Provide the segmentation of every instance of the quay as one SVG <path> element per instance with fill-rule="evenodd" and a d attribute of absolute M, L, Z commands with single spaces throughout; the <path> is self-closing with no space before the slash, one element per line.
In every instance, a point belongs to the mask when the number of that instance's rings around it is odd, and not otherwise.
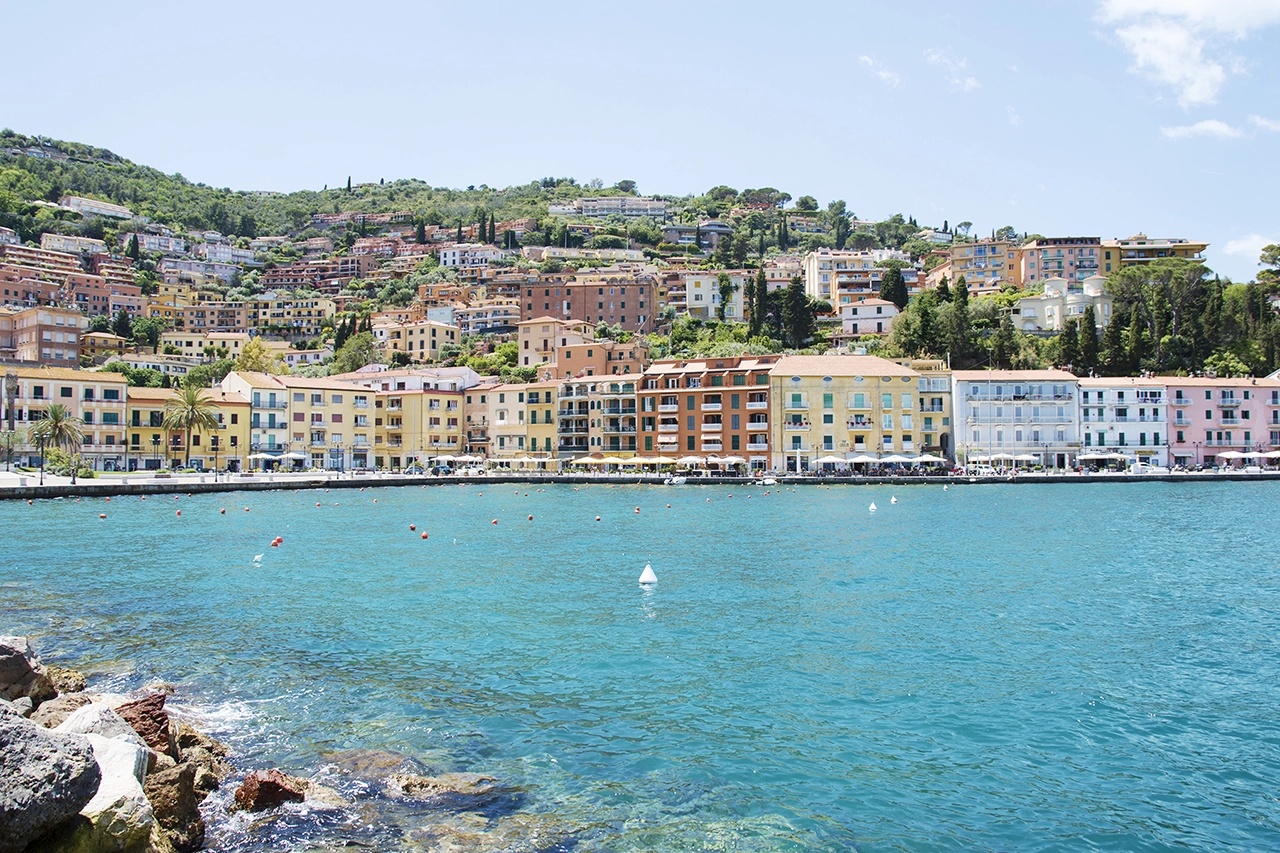
<path fill-rule="evenodd" d="M 374 487 L 527 484 L 612 485 L 650 485 L 668 488 L 685 488 L 696 485 L 754 485 L 761 488 L 760 478 L 723 475 L 691 477 L 681 486 L 665 486 L 663 474 L 600 474 L 584 473 L 488 472 L 475 476 L 377 473 L 298 472 L 244 475 L 178 474 L 159 477 L 149 474 L 98 477 L 71 483 L 70 478 L 47 475 L 42 486 L 38 474 L 0 474 L 0 500 L 26 500 L 60 498 L 243 492 L 314 489 L 357 489 Z M 1248 473 L 1240 469 L 1162 474 L 1130 474 L 1126 472 L 1024 472 L 1013 475 L 970 476 L 961 474 L 820 476 L 788 474 L 774 475 L 778 485 L 892 485 L 899 486 L 948 485 L 1134 483 L 1169 482 L 1174 483 L 1280 481 L 1280 470 Z"/>

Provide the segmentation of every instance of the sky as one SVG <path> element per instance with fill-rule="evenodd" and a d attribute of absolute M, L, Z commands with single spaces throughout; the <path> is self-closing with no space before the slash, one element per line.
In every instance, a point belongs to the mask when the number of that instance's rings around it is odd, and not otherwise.
<path fill-rule="evenodd" d="M 46 5 L 0 0 L 0 20 L 23 37 L 5 41 L 9 83 L 0 88 L 0 127 L 105 147 L 131 160 L 214 186 L 285 191 L 383 179 L 420 178 L 436 186 L 508 186 L 548 176 L 637 181 L 640 193 L 698 194 L 713 186 L 772 187 L 827 202 L 842 198 L 860 219 L 905 214 L 925 225 L 971 221 L 977 234 L 1006 225 L 1044 235 L 1185 237 L 1210 241 L 1209 266 L 1239 281 L 1254 276 L 1260 247 L 1280 240 L 1280 55 L 1265 48 L 1280 36 L 1280 0 L 989 0 L 972 4 L 831 2 L 563 2 L 471 4 L 389 0 L 376 4 L 228 2 L 210 5 L 62 0 L 55 23 Z"/>

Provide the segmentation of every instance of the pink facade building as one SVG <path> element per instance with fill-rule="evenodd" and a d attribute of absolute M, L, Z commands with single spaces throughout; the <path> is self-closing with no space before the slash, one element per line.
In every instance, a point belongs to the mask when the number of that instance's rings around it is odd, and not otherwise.
<path fill-rule="evenodd" d="M 1280 450 L 1280 380 L 1265 378 L 1200 378 L 1171 376 L 1156 378 L 1167 384 L 1166 406 L 1169 453 L 1174 464 L 1191 465 L 1214 465 L 1221 453 L 1229 451 L 1248 453 Z"/>

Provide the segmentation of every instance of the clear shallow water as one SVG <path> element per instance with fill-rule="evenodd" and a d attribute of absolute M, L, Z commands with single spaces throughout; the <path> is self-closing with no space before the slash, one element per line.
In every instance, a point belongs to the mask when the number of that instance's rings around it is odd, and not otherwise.
<path fill-rule="evenodd" d="M 38 635 L 43 653 L 103 673 L 101 684 L 130 686 L 156 676 L 179 682 L 178 702 L 201 709 L 212 729 L 235 743 L 241 768 L 277 765 L 310 775 L 341 749 L 374 748 L 406 753 L 431 768 L 489 772 L 521 788 L 517 811 L 573 824 L 576 850 L 1239 850 L 1280 848 L 1280 580 L 1280 494 L 1274 484 L 1145 484 L 800 488 L 795 494 L 721 487 L 552 486 L 545 493 L 499 485 L 101 500 L 0 504 L 0 630 Z M 331 834 L 380 848 L 415 846 L 407 826 L 430 817 L 396 812 L 393 829 L 364 826 L 394 819 L 357 811 L 255 829 L 233 820 L 214 827 L 211 844 L 228 850 L 302 848 Z M 635 583 L 647 558 L 660 578 L 650 592 Z"/>

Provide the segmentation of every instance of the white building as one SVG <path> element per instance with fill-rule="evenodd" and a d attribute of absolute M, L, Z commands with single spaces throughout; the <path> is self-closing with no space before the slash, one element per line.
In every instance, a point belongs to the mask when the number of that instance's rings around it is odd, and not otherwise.
<path fill-rule="evenodd" d="M 174 254 L 185 254 L 187 249 L 186 241 L 180 237 L 157 234 L 134 232 L 128 232 L 120 236 L 121 250 L 127 250 L 133 237 L 137 237 L 140 250 L 150 252 L 160 252 Z"/>
<path fill-rule="evenodd" d="M 877 298 L 865 298 L 858 301 L 840 305 L 839 309 L 842 325 L 842 334 L 849 335 L 888 334 L 893 320 L 900 312 L 896 304 L 891 301 Z"/>
<path fill-rule="evenodd" d="M 1169 465 L 1169 442 L 1166 380 L 1158 377 L 1080 378 L 1080 430 L 1083 453 L 1123 453 L 1130 463 L 1139 461 L 1157 465 Z M 1181 418 L 1184 414 L 1179 410 L 1176 415 Z"/>
<path fill-rule="evenodd" d="M 876 264 L 894 259 L 911 265 L 910 257 L 902 252 L 884 249 L 864 251 L 840 250 L 822 248 L 806 254 L 803 263 L 803 269 L 806 291 L 811 298 L 836 304 L 836 298 L 841 290 L 853 291 L 861 289 L 877 292 L 882 270 Z M 917 282 L 913 270 L 903 270 L 909 289 Z"/>
<path fill-rule="evenodd" d="M 194 249 L 194 254 L 213 262 L 236 264 L 253 264 L 255 260 L 255 253 L 249 249 L 240 249 L 227 243 L 215 242 L 203 242 L 196 245 Z"/>
<path fill-rule="evenodd" d="M 591 217 L 623 216 L 628 217 L 649 217 L 661 220 L 665 218 L 667 211 L 667 202 L 655 199 L 626 196 L 579 198 L 574 204 L 576 212 L 581 215 Z"/>
<path fill-rule="evenodd" d="M 446 267 L 476 267 L 485 266 L 504 259 L 504 252 L 496 247 L 484 244 L 463 243 L 441 247 L 438 251 L 440 265 Z"/>
<path fill-rule="evenodd" d="M 133 212 L 128 208 L 120 205 L 88 198 L 67 195 L 60 198 L 60 205 L 65 208 L 79 213 L 83 216 L 94 216 L 123 219 L 133 218 Z"/>
<path fill-rule="evenodd" d="M 1095 275 L 1078 282 L 1057 278 L 1045 280 L 1043 294 L 1021 298 L 1013 309 L 1014 324 L 1024 331 L 1061 331 L 1067 319 L 1082 320 L 1088 307 L 1092 306 L 1094 310 L 1096 330 L 1099 335 L 1112 318 L 1113 298 L 1105 292 L 1105 278 Z"/>
<path fill-rule="evenodd" d="M 967 464 L 991 459 L 1010 468 L 1015 464 L 1013 457 L 1024 457 L 1016 463 L 1023 465 L 1042 463 L 1048 467 L 1065 468 L 1075 465 L 1081 446 L 1079 435 L 1079 386 L 1076 376 L 1061 370 L 966 370 L 954 372 L 952 378 L 955 443 L 959 458 Z"/>
<path fill-rule="evenodd" d="M 106 253 L 107 247 L 105 242 L 97 239 L 57 234 L 47 232 L 41 235 L 41 249 L 75 255 L 83 253 L 93 254 Z"/>
<path fill-rule="evenodd" d="M 15 230 L 5 227 L 0 227 L 0 245 L 18 245 L 20 242 L 19 236 Z"/>
<path fill-rule="evenodd" d="M 719 271 L 682 273 L 687 301 L 687 313 L 691 316 L 707 319 L 719 319 L 718 310 L 721 302 L 718 277 Z M 745 317 L 743 295 L 747 280 L 751 273 L 743 270 L 730 270 L 726 271 L 735 288 L 725 308 L 725 321 L 742 321 Z"/>

